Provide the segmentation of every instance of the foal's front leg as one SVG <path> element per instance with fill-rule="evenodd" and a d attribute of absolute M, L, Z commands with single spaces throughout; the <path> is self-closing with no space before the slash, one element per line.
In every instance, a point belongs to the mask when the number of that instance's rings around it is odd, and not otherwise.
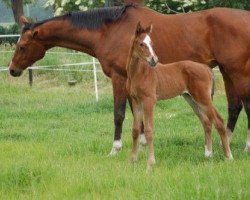
<path fill-rule="evenodd" d="M 144 124 L 145 128 L 144 126 L 145 135 L 148 146 L 148 169 L 151 169 L 155 163 L 154 147 L 153 142 L 153 114 L 154 110 L 155 100 L 151 98 L 147 98 L 143 100 L 142 105 L 143 103 Z"/>
<path fill-rule="evenodd" d="M 140 126 L 141 130 L 140 128 L 139 143 L 142 145 L 146 145 L 146 143 L 147 145 L 145 136 L 144 131 L 144 125 L 142 121 L 141 123 L 141 128 Z M 133 114 L 133 112 L 132 97 L 128 96 L 128 101 L 132 112 Z"/>
<path fill-rule="evenodd" d="M 138 152 L 139 140 L 138 140 L 140 132 L 140 128 L 142 121 L 142 110 L 141 103 L 136 101 L 135 99 L 132 99 L 133 114 L 134 120 L 133 120 L 132 137 L 132 146 L 131 157 L 131 161 L 133 162 L 137 160 Z"/>

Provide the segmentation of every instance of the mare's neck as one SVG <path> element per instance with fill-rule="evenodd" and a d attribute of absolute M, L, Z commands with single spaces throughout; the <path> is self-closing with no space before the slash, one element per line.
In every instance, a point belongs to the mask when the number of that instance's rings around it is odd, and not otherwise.
<path fill-rule="evenodd" d="M 87 53 L 90 55 L 95 56 L 95 49 L 96 45 L 100 39 L 100 31 L 93 30 L 83 29 L 78 28 L 72 25 L 69 21 L 65 20 L 54 20 L 47 22 L 37 27 L 41 30 L 41 40 L 44 42 L 47 49 L 58 46 L 61 47 L 67 48 Z"/>

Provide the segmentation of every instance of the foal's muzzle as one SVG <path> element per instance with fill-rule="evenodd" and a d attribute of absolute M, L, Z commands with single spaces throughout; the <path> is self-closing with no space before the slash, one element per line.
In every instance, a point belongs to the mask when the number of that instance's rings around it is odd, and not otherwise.
<path fill-rule="evenodd" d="M 158 57 L 154 56 L 155 57 L 151 57 L 148 62 L 150 63 L 148 64 L 152 67 L 155 67 L 157 65 L 158 61 Z"/>

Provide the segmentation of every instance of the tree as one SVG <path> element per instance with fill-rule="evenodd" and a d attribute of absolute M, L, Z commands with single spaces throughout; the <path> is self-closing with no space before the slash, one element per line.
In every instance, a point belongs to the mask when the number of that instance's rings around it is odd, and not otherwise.
<path fill-rule="evenodd" d="M 12 8 L 13 15 L 16 23 L 17 23 L 20 27 L 21 25 L 19 20 L 20 16 L 24 15 L 23 6 L 23 4 L 29 4 L 34 2 L 34 0 L 10 0 L 12 1 L 6 0 L 2 0 L 7 6 Z"/>
<path fill-rule="evenodd" d="M 48 0 L 46 4 L 45 3 L 45 7 L 49 7 L 49 6 L 53 7 L 54 11 L 54 15 L 59 15 L 64 13 L 67 12 L 81 10 L 86 10 L 90 8 L 101 7 L 103 7 L 105 4 L 105 0 L 67 0 Z"/>
<path fill-rule="evenodd" d="M 75 0 L 48 0 L 45 6 L 52 6 L 54 9 L 56 15 L 57 15 L 74 10 L 86 10 L 90 8 L 106 6 L 115 6 L 133 2 L 136 3 L 143 3 L 147 6 L 162 13 L 170 13 L 187 12 L 206 9 L 214 7 L 230 7 L 244 9 L 249 10 L 250 8 L 249 0 Z"/>
<path fill-rule="evenodd" d="M 11 0 L 11 6 L 14 17 L 16 23 L 20 25 L 18 26 L 21 26 L 19 19 L 23 14 L 24 16 L 23 7 L 23 0 Z"/>

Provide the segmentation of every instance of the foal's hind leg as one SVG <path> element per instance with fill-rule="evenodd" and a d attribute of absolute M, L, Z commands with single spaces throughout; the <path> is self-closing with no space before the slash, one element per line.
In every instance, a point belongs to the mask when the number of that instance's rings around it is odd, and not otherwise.
<path fill-rule="evenodd" d="M 231 160 L 233 159 L 229 145 L 229 139 L 226 133 L 226 129 L 225 128 L 223 119 L 217 111 L 213 106 L 214 105 L 210 105 L 208 108 L 208 115 L 210 115 L 209 117 L 213 122 L 215 126 L 215 127 L 219 133 L 221 138 L 223 150 L 226 157 L 227 158 Z"/>
<path fill-rule="evenodd" d="M 190 106 L 191 106 L 195 113 L 199 118 L 203 126 L 204 131 L 205 135 L 205 156 L 208 157 L 212 157 L 212 136 L 211 134 L 212 124 L 209 120 L 207 116 L 203 114 L 204 113 L 200 110 L 198 105 L 192 98 L 189 94 L 184 94 L 181 96 L 183 96 Z"/>

